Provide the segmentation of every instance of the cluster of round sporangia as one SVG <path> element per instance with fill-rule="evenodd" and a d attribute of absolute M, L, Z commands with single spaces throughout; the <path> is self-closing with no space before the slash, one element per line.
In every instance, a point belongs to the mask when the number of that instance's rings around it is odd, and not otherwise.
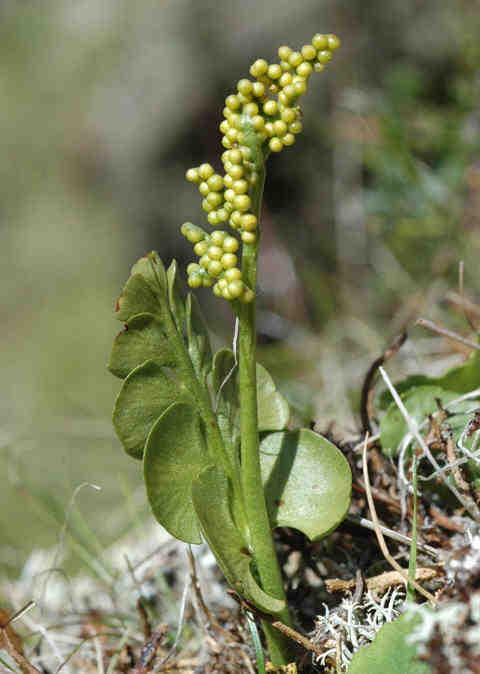
<path fill-rule="evenodd" d="M 339 39 L 334 34 L 316 34 L 310 43 L 296 51 L 285 45 L 278 49 L 279 63 L 269 63 L 263 59 L 256 60 L 249 70 L 254 80 L 242 79 L 237 83 L 237 92 L 226 97 L 220 129 L 225 150 L 221 157 L 225 173 L 222 177 L 207 163 L 187 170 L 186 179 L 197 185 L 203 199 L 202 204 L 210 224 L 214 227 L 226 222 L 239 233 L 243 244 L 254 244 L 257 240 L 257 218 L 252 207 L 252 196 L 254 187 L 259 178 L 253 154 L 257 155 L 268 144 L 269 151 L 278 152 L 295 142 L 295 136 L 302 131 L 301 111 L 297 101 L 307 90 L 309 79 L 313 72 L 321 72 L 332 57 L 332 53 L 341 45 Z M 209 237 L 203 231 L 187 223 L 181 230 L 195 246 L 195 251 L 200 257 L 199 264 L 189 265 L 189 284 L 193 287 L 212 286 L 216 295 L 250 302 L 254 293 L 243 283 L 236 256 L 239 241 L 223 232 L 215 232 Z"/>
<path fill-rule="evenodd" d="M 332 53 L 341 45 L 338 37 L 332 34 L 315 34 L 310 44 L 306 44 L 298 52 L 285 45 L 278 48 L 279 63 L 269 63 L 263 59 L 255 60 L 250 69 L 250 73 L 256 80 L 242 79 L 237 83 L 237 93 L 227 97 L 224 112 L 225 119 L 220 126 L 223 136 L 222 143 L 228 150 L 237 145 L 241 147 L 244 140 L 245 117 L 248 117 L 251 125 L 263 141 L 267 142 L 271 152 L 279 152 L 286 146 L 292 145 L 295 141 L 295 136 L 302 131 L 301 112 L 298 103 L 299 98 L 306 93 L 309 79 L 313 72 L 321 72 L 332 57 Z"/>
<path fill-rule="evenodd" d="M 194 245 L 194 251 L 199 258 L 199 262 L 189 264 L 187 268 L 188 283 L 191 288 L 206 287 L 213 287 L 214 295 L 230 300 L 239 300 L 246 303 L 251 302 L 254 297 L 253 291 L 244 284 L 242 277 L 242 273 L 238 266 L 238 258 L 236 254 L 239 248 L 238 239 L 224 231 L 216 230 L 210 234 L 206 233 L 203 229 L 191 223 L 187 222 L 182 225 L 181 230 L 186 239 Z"/>
<path fill-rule="evenodd" d="M 250 188 L 256 180 L 256 173 L 249 165 L 248 159 L 250 154 L 249 148 L 243 147 L 241 148 L 233 148 L 224 152 L 222 156 L 225 172 L 223 176 L 217 173 L 210 164 L 203 164 L 196 168 L 189 169 L 186 174 L 186 179 L 198 185 L 199 191 L 203 198 L 202 207 L 207 213 L 207 218 L 212 227 L 228 221 L 232 228 L 238 230 L 244 243 L 253 244 L 256 240 L 257 217 L 250 213 L 251 205 L 251 199 L 248 193 Z"/>

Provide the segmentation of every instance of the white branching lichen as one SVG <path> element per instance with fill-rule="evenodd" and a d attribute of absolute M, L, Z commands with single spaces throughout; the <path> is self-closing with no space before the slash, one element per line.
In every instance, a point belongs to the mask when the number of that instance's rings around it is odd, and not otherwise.
<path fill-rule="evenodd" d="M 335 671 L 335 667 L 346 672 L 354 653 L 362 646 L 367 645 L 372 642 L 380 628 L 385 624 L 393 621 L 401 612 L 405 599 L 404 589 L 399 587 L 388 590 L 382 597 L 377 597 L 369 591 L 357 602 L 351 595 L 344 598 L 339 606 L 331 610 L 324 604 L 324 615 L 317 615 L 314 631 L 311 636 L 313 642 L 325 649 L 323 655 L 316 659 L 318 664 Z"/>

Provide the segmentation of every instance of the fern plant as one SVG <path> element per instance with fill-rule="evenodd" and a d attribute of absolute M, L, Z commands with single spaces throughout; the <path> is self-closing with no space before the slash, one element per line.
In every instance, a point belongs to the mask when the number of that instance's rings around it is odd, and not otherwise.
<path fill-rule="evenodd" d="M 261 207 L 267 158 L 294 144 L 296 135 L 302 131 L 300 97 L 306 93 L 311 73 L 322 71 L 340 44 L 336 36 L 318 34 L 297 52 L 286 46 L 278 48 L 279 63 L 257 59 L 249 69 L 253 79 L 240 79 L 236 92 L 226 97 L 221 126 L 223 173 L 207 163 L 187 171 L 186 178 L 198 187 L 212 232 L 188 222 L 180 230 L 192 244 L 197 260 L 187 267 L 189 288 L 211 287 L 216 296 L 229 302 L 239 324 L 238 355 L 227 348 L 212 354 L 207 327 L 194 294 L 183 295 L 176 261 L 166 269 L 155 251 L 136 262 L 116 306 L 116 315 L 126 326 L 116 338 L 108 368 L 124 380 L 114 408 L 114 427 L 127 453 L 142 461 L 147 494 L 154 516 L 174 537 L 191 544 L 207 541 L 228 583 L 242 598 L 264 611 L 290 624 L 281 572 L 272 539 L 272 529 L 278 526 L 296 527 L 311 539 L 323 538 L 339 524 L 350 506 L 351 476 L 347 460 L 332 443 L 309 429 L 289 429 L 290 408 L 266 370 L 256 362 L 256 286 Z M 292 659 L 284 637 L 267 623 L 263 624 L 271 660 L 281 666 Z M 228 222 L 230 232 L 218 228 Z"/>

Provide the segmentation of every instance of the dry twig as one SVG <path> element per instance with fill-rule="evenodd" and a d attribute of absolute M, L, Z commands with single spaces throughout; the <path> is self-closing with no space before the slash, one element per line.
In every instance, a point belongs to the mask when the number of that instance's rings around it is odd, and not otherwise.
<path fill-rule="evenodd" d="M 465 267 L 464 262 L 462 259 L 459 263 L 458 293 L 458 295 L 461 301 L 461 306 L 465 320 L 466 320 L 470 327 L 474 332 L 478 332 L 474 323 L 471 317 L 471 312 L 467 310 L 467 304 L 469 304 L 476 308 L 472 303 L 470 303 L 464 299 L 464 275 Z"/>
<path fill-rule="evenodd" d="M 268 622 L 285 636 L 304 648 L 306 650 L 314 653 L 318 656 L 324 655 L 322 649 L 305 636 L 294 629 L 286 625 L 270 614 L 265 613 L 249 602 L 237 595 L 233 590 L 228 590 L 229 594 L 246 610 L 257 616 L 262 620 Z"/>
<path fill-rule="evenodd" d="M 365 376 L 361 392 L 360 410 L 363 430 L 364 433 L 372 434 L 371 420 L 373 416 L 372 407 L 372 400 L 374 389 L 374 383 L 377 371 L 382 365 L 396 354 L 405 342 L 408 336 L 406 331 L 398 335 L 382 354 L 372 363 Z"/>
<path fill-rule="evenodd" d="M 451 472 L 456 483 L 459 489 L 465 493 L 470 494 L 470 486 L 464 477 L 461 469 L 459 465 L 457 465 L 456 444 L 452 433 L 449 434 L 446 440 L 446 453 L 448 461 L 452 468 Z"/>
<path fill-rule="evenodd" d="M 155 658 L 158 650 L 167 633 L 168 629 L 168 625 L 162 625 L 153 632 L 150 639 L 146 641 L 142 648 L 138 664 L 132 672 L 132 674 L 146 674 L 152 670 Z"/>
<path fill-rule="evenodd" d="M 404 584 L 405 580 L 404 576 L 396 571 L 389 571 L 364 580 L 369 591 L 379 593 L 383 593 L 392 586 L 396 586 Z M 327 591 L 331 593 L 338 592 L 345 592 L 354 589 L 356 585 L 356 579 L 342 580 L 344 579 L 327 579 L 325 583 Z M 436 569 L 425 567 L 416 569 L 416 581 L 427 581 L 432 579 L 439 575 Z"/>
<path fill-rule="evenodd" d="M 136 605 L 137 611 L 139 615 L 140 622 L 142 630 L 144 636 L 147 640 L 151 638 L 152 634 L 152 630 L 148 615 L 148 614 L 141 598 L 138 598 Z"/>
<path fill-rule="evenodd" d="M 460 343 L 472 349 L 480 350 L 480 345 L 477 343 L 454 332 L 436 324 L 434 322 L 427 319 L 420 318 L 416 321 L 416 325 L 424 327 L 435 333 L 452 340 L 458 343 Z"/>
<path fill-rule="evenodd" d="M 14 644 L 12 639 L 12 635 L 7 626 L 1 625 L 0 628 L 0 648 L 4 648 L 20 668 L 24 674 L 42 674 L 41 671 L 34 667 L 20 651 L 18 645 Z"/>
<path fill-rule="evenodd" d="M 401 508 L 400 504 L 391 497 L 384 491 L 378 488 L 371 486 L 370 491 L 374 499 L 379 502 L 384 504 L 393 511 L 397 513 L 401 513 Z M 366 491 L 365 483 L 358 478 L 356 483 L 352 485 L 352 489 L 365 495 Z M 367 435 L 365 439 L 369 436 Z"/>

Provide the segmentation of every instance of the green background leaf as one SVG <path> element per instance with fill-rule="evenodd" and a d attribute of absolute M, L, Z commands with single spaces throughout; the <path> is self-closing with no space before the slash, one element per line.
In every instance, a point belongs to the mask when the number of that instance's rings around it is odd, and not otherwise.
<path fill-rule="evenodd" d="M 440 399 L 444 406 L 456 398 L 458 398 L 458 394 L 444 390 L 439 387 L 433 386 L 419 386 L 408 391 L 402 398 L 405 406 L 411 417 L 419 424 L 430 414 L 438 410 L 436 399 Z M 393 402 L 388 409 L 380 424 L 380 438 L 383 451 L 391 456 L 395 455 L 403 438 L 408 431 L 408 426 L 402 414 L 395 403 Z"/>
<path fill-rule="evenodd" d="M 429 674 L 431 668 L 426 664 L 416 660 L 417 651 L 416 646 L 409 643 L 408 638 L 411 633 L 414 623 L 409 616 L 403 615 L 392 622 L 384 625 L 379 631 L 371 645 L 360 648 L 354 656 L 348 670 L 348 674 Z"/>
<path fill-rule="evenodd" d="M 464 363 L 451 369 L 436 381 L 437 385 L 444 389 L 454 391 L 460 393 L 466 393 L 480 387 L 480 351 L 475 350 Z"/>
<path fill-rule="evenodd" d="M 456 392 L 460 394 L 475 390 L 476 388 L 480 387 L 480 351 L 476 350 L 469 357 L 465 362 L 448 370 L 445 374 L 439 377 L 429 377 L 425 375 L 412 375 L 395 384 L 396 389 L 400 395 L 405 394 L 412 389 L 421 386 L 437 386 L 445 390 Z M 379 396 L 378 402 L 380 409 L 387 409 L 389 405 L 394 401 L 388 389 Z"/>
<path fill-rule="evenodd" d="M 208 464 L 208 457 L 199 416 L 191 404 L 174 403 L 162 414 L 153 427 L 146 442 L 144 460 L 144 476 L 149 502 L 157 521 L 175 537 L 189 543 L 201 543 L 200 525 L 192 502 L 192 484 Z"/>
<path fill-rule="evenodd" d="M 267 370 L 261 364 L 257 363 L 257 388 L 258 410 L 258 427 L 260 432 L 267 431 L 279 431 L 286 428 L 290 417 L 290 413 L 289 406 L 285 398 L 279 393 L 271 376 Z"/>
<path fill-rule="evenodd" d="M 262 473 L 270 519 L 273 527 L 286 526 L 300 530 L 312 540 L 322 538 L 338 526 L 347 513 L 350 503 L 352 478 L 349 464 L 339 449 L 326 439 L 310 430 L 303 429 L 297 431 L 273 433 L 263 439 L 260 449 Z"/>

